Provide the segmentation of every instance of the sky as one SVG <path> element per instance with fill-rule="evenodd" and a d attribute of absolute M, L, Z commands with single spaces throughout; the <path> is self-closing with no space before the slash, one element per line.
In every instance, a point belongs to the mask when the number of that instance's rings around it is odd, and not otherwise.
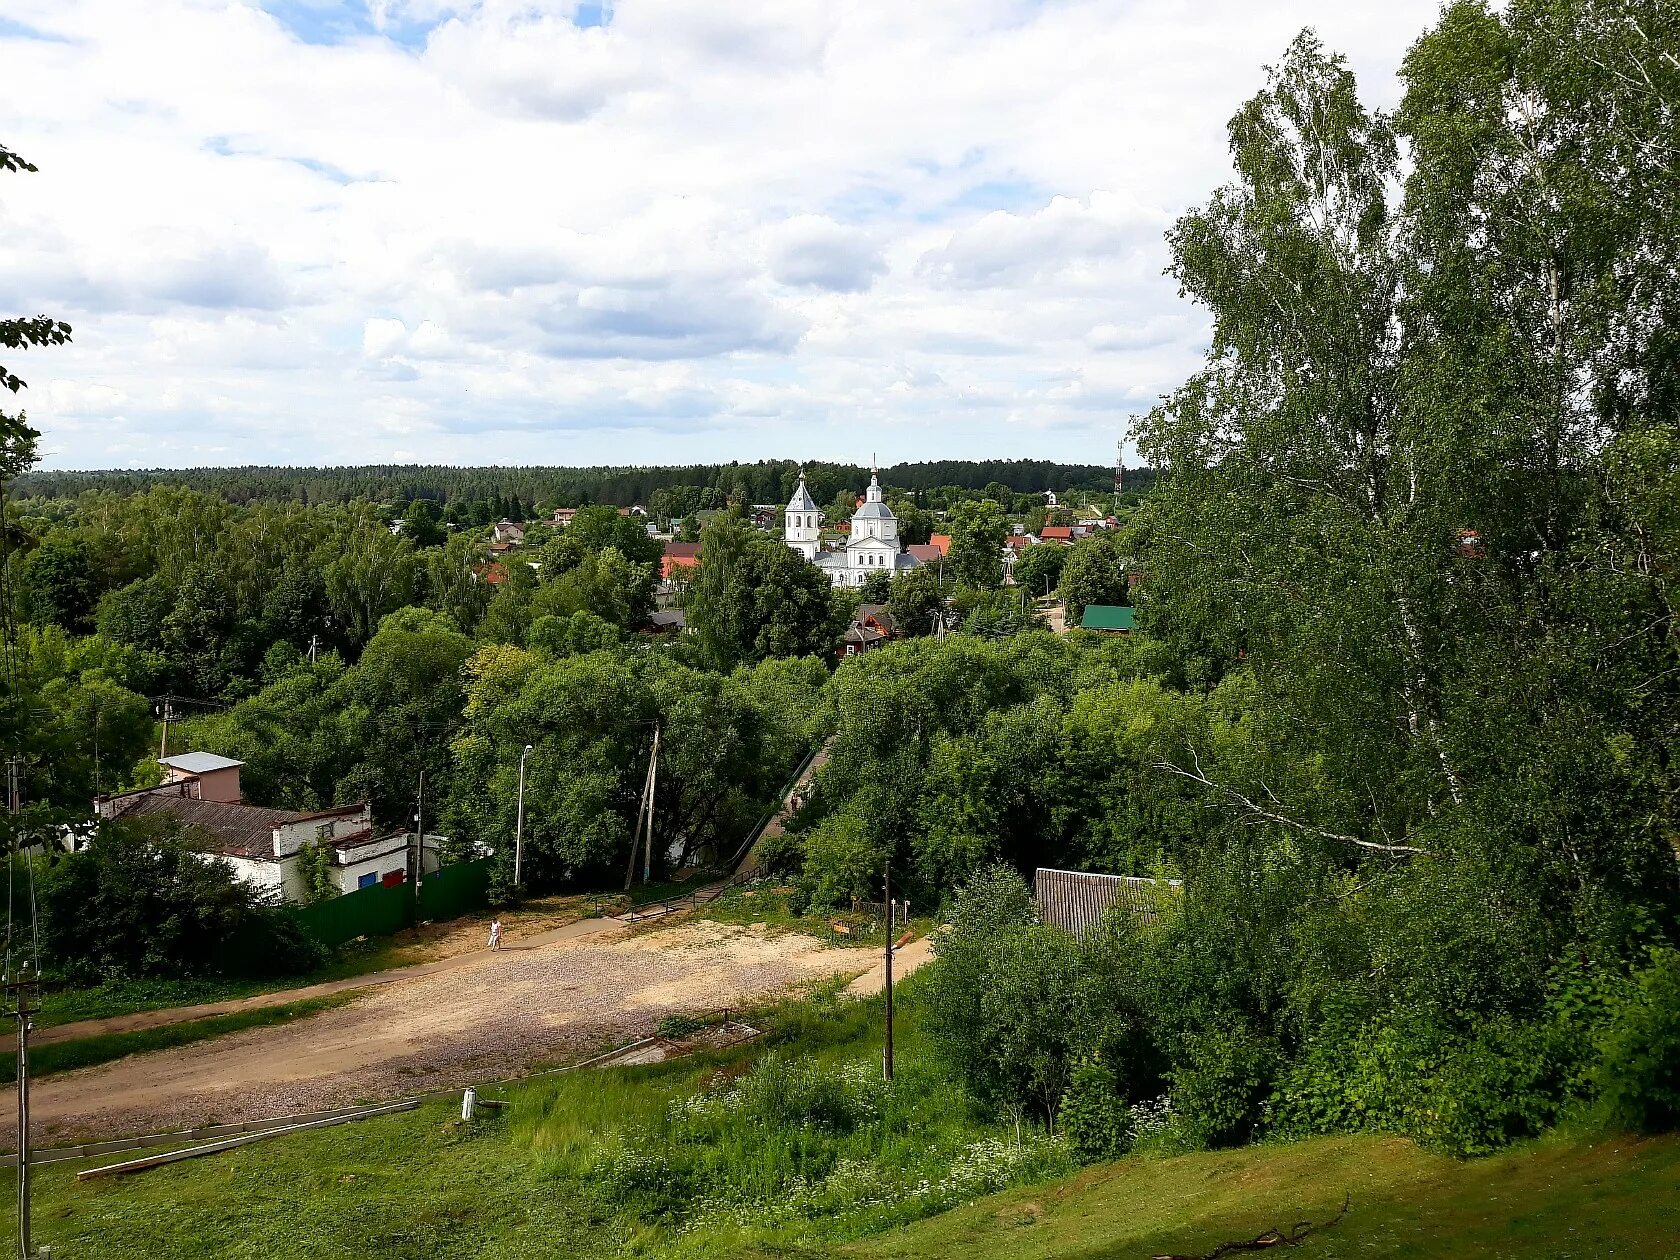
<path fill-rule="evenodd" d="M 1109 463 L 1126 424 L 1195 370 L 1207 341 L 1207 314 L 1176 295 L 1162 233 L 1231 176 L 1224 124 L 1304 25 L 1348 57 L 1369 105 L 1393 106 L 1400 58 L 1435 15 L 1435 0 L 782 0 L 751 5 L 685 0 L 0 0 L 0 140 L 41 169 L 0 178 L 0 313 L 49 313 L 74 325 L 73 346 L 13 355 L 47 468 L 168 467 L 254 463 L 644 464 L 785 458 L 857 461 L 995 457 Z"/>

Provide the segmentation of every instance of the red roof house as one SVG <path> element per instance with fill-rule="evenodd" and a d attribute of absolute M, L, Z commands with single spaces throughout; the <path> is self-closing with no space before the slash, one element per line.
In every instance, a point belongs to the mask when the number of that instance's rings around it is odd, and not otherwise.
<path fill-rule="evenodd" d="M 677 572 L 691 570 L 698 566 L 700 555 L 700 543 L 694 543 L 673 541 L 666 542 L 661 567 L 661 577 L 668 580 Z"/>

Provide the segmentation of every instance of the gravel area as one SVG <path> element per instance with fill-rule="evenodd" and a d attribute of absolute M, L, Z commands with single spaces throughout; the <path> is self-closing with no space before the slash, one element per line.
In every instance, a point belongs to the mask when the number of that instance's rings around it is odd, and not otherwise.
<path fill-rule="evenodd" d="M 757 1001 L 832 975 L 866 971 L 875 960 L 872 950 L 830 949 L 814 938 L 701 921 L 617 939 L 577 941 L 493 954 L 454 969 L 392 984 L 344 1006 L 285 1025 L 252 1030 L 40 1080 L 31 1091 L 36 1144 L 246 1120 L 394 1097 L 500 1078 L 650 1033 L 662 1016 L 681 1011 L 704 1011 Z"/>

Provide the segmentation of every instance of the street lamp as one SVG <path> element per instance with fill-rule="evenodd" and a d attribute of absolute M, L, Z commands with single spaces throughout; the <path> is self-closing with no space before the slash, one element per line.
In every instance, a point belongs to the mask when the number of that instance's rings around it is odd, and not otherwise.
<path fill-rule="evenodd" d="M 516 820 L 516 838 L 514 884 L 516 888 L 522 886 L 522 850 L 526 759 L 533 750 L 533 746 L 527 744 L 522 751 L 519 762 L 518 798 Z"/>

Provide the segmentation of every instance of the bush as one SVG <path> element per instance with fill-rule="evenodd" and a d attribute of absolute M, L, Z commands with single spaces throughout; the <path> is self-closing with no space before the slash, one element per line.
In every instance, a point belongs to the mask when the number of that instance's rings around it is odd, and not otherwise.
<path fill-rule="evenodd" d="M 1284 1136 L 1350 1131 L 1402 1133 L 1421 1144 L 1459 1157 L 1489 1153 L 1518 1138 L 1535 1135 L 1557 1118 L 1565 1094 L 1559 1048 L 1568 1039 L 1563 1026 L 1536 1021 L 1489 1018 L 1472 1032 L 1451 1029 L 1422 1013 L 1393 1013 L 1361 1022 L 1348 1016 L 1322 1028 L 1284 1071 L 1266 1108 L 1273 1133 Z"/>
<path fill-rule="evenodd" d="M 1130 1150 L 1134 1136 L 1131 1110 L 1121 1092 L 1114 1071 L 1098 1060 L 1087 1059 L 1075 1066 L 1060 1107 L 1059 1118 L 1062 1133 L 1075 1157 L 1082 1163 L 1107 1162 L 1118 1158 Z"/>
<path fill-rule="evenodd" d="M 1178 1125 L 1186 1140 L 1197 1146 L 1217 1147 L 1245 1143 L 1258 1127 L 1263 1103 L 1271 1091 L 1280 1058 L 1272 1042 L 1239 1025 L 1229 1029 L 1214 1029 L 1190 1038 L 1170 1074 Z"/>
<path fill-rule="evenodd" d="M 1680 1126 L 1680 951 L 1666 947 L 1651 951 L 1650 965 L 1638 972 L 1598 1044 L 1599 1058 L 1595 1076 L 1604 1118 L 1611 1124 L 1647 1133 L 1663 1132 Z"/>
<path fill-rule="evenodd" d="M 264 904 L 260 893 L 237 877 L 229 863 L 205 852 L 205 837 L 171 818 L 148 818 L 103 824 L 86 848 L 63 859 L 53 868 L 42 892 L 43 946 L 52 966 L 66 979 L 79 982 L 148 977 L 179 977 L 218 974 L 284 974 L 313 965 L 323 956 L 320 947 L 305 937 L 288 916 Z"/>
<path fill-rule="evenodd" d="M 805 859 L 805 847 L 801 837 L 786 831 L 781 831 L 762 838 L 758 843 L 757 852 L 759 869 L 767 876 L 788 877 L 799 873 Z"/>
<path fill-rule="evenodd" d="M 885 851 L 869 834 L 868 823 L 853 814 L 840 813 L 827 817 L 807 835 L 804 848 L 806 856 L 801 883 L 808 905 L 820 909 L 848 905 L 852 899 L 879 896 Z"/>
<path fill-rule="evenodd" d="M 656 1026 L 655 1033 L 657 1037 L 672 1040 L 679 1040 L 689 1036 L 705 1027 L 704 1021 L 686 1013 L 678 1013 L 663 1017 Z"/>

